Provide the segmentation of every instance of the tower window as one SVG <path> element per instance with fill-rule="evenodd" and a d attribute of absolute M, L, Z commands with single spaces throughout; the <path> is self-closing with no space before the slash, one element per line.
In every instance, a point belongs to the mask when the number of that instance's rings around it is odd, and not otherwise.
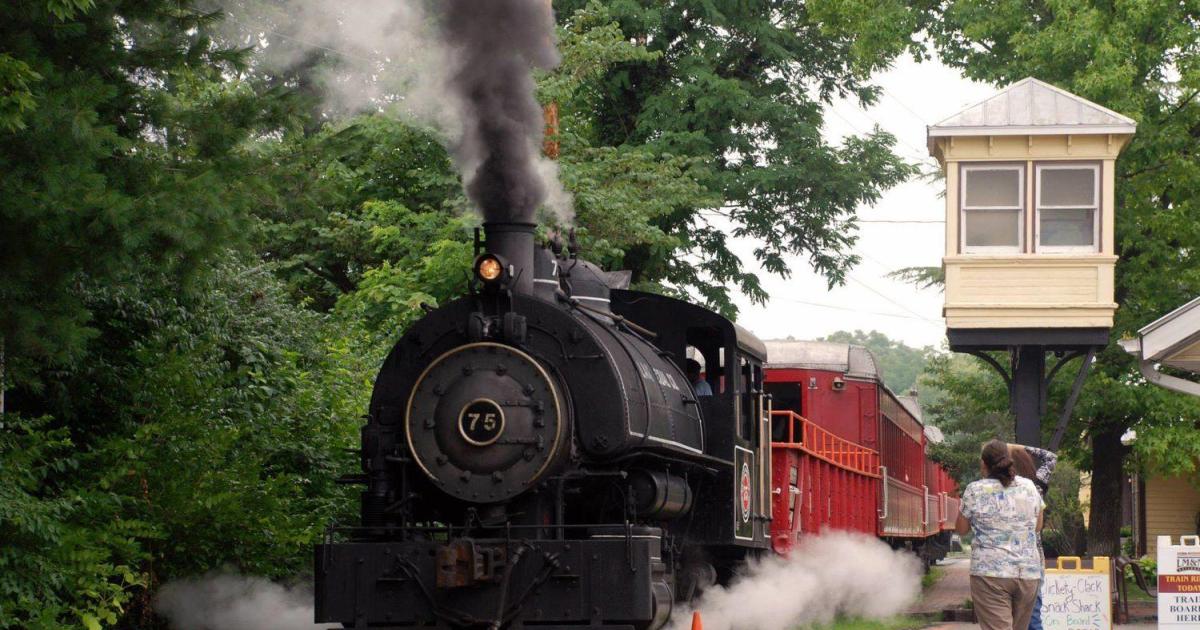
<path fill-rule="evenodd" d="M 1037 215 L 1038 219 L 1037 240 L 1039 252 L 1098 252 L 1099 222 L 1099 165 L 1055 165 L 1043 164 L 1037 166 Z"/>
<path fill-rule="evenodd" d="M 1019 253 L 1023 245 L 1023 178 L 1024 170 L 1022 164 L 1007 165 L 962 166 L 961 218 L 963 251 L 967 253 Z"/>

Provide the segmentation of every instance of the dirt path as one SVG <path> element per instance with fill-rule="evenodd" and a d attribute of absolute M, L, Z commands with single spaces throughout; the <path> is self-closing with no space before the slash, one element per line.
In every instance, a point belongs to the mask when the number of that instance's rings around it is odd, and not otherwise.
<path fill-rule="evenodd" d="M 938 566 L 943 571 L 943 575 L 936 583 L 923 593 L 922 597 L 909 612 L 915 614 L 940 614 L 943 610 L 962 607 L 964 603 L 970 596 L 969 560 L 963 557 L 945 559 Z"/>

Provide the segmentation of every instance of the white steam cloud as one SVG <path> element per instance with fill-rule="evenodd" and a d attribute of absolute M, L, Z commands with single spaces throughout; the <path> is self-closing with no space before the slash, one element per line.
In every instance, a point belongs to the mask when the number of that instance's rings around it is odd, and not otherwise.
<path fill-rule="evenodd" d="M 812 623 L 827 623 L 840 616 L 879 619 L 899 614 L 915 601 L 920 591 L 921 565 L 913 554 L 894 550 L 878 540 L 858 534 L 834 532 L 806 539 L 788 559 L 774 556 L 747 566 L 728 588 L 709 587 L 693 609 L 700 610 L 706 630 L 789 630 Z M 308 630 L 338 627 L 313 623 L 312 592 L 307 588 L 289 588 L 262 578 L 213 573 L 197 579 L 172 581 L 161 588 L 154 602 L 155 612 L 169 620 L 172 630 Z M 690 626 L 692 609 L 676 610 L 668 630 L 685 630 Z"/>
<path fill-rule="evenodd" d="M 313 85 L 296 87 L 322 95 L 326 110 L 335 115 L 348 112 L 381 112 L 433 133 L 455 156 L 466 183 L 475 178 L 492 147 L 482 151 L 478 146 L 479 106 L 464 97 L 464 70 L 478 67 L 481 60 L 511 58 L 520 46 L 546 49 L 523 55 L 529 61 L 512 87 L 529 92 L 524 98 L 535 106 L 529 76 L 533 66 L 546 67 L 554 64 L 534 57 L 553 54 L 553 21 L 531 25 L 521 33 L 502 30 L 503 20 L 489 19 L 490 5 L 532 13 L 545 12 L 544 0 L 510 0 L 473 5 L 465 2 L 458 14 L 477 12 L 485 33 L 490 29 L 500 31 L 486 41 L 452 42 L 440 20 L 453 13 L 458 5 L 447 0 L 355 0 L 347 3 L 324 0 L 209 0 L 227 15 L 228 36 L 255 50 L 254 62 L 260 70 L 286 77 L 303 68 Z M 544 209 L 567 225 L 573 222 L 572 200 L 557 178 L 557 164 L 537 158 L 529 166 L 542 187 Z M 522 117 L 506 104 L 501 116 L 484 108 L 488 118 L 509 121 Z M 539 127 L 527 140 L 535 147 L 541 138 Z M 526 161 L 505 157 L 505 163 Z M 491 76 L 490 67 L 479 75 Z M 452 21 L 461 27 L 462 18 Z"/>
<path fill-rule="evenodd" d="M 457 114 L 447 104 L 445 87 L 451 70 L 450 52 L 439 35 L 437 26 L 426 11 L 424 1 L 358 0 L 351 2 L 329 2 L 325 0 L 212 0 L 225 12 L 228 35 L 255 49 L 254 62 L 265 72 L 286 74 L 303 69 L 316 83 L 310 87 L 324 96 L 327 108 L 336 111 L 386 111 L 400 116 L 407 121 L 441 132 L 449 139 L 461 133 Z"/>
<path fill-rule="evenodd" d="M 788 558 L 772 557 L 752 564 L 727 588 L 709 587 L 693 609 L 700 611 L 705 630 L 788 630 L 812 623 L 827 623 L 840 616 L 875 619 L 886 618 L 903 612 L 920 594 L 921 565 L 913 554 L 894 550 L 881 541 L 858 534 L 831 532 L 818 537 L 808 537 Z M 684 630 L 690 626 L 692 610 L 684 610 L 674 614 L 669 630 Z"/>
<path fill-rule="evenodd" d="M 289 588 L 262 578 L 213 573 L 197 579 L 177 580 L 163 586 L 154 600 L 154 612 L 169 620 L 172 630 L 306 630 L 336 628 L 340 625 L 314 624 L 313 597 L 309 588 Z"/>

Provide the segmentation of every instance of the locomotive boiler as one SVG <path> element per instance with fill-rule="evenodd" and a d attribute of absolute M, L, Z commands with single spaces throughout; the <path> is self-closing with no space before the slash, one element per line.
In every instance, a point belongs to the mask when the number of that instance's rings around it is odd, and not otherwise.
<path fill-rule="evenodd" d="M 664 625 L 675 603 L 693 598 L 708 585 L 728 579 L 737 563 L 769 548 L 770 429 L 763 389 L 764 344 L 715 312 L 666 296 L 627 290 L 628 277 L 606 272 L 578 257 L 578 247 L 536 243 L 533 223 L 486 222 L 477 246 L 470 294 L 430 312 L 398 340 L 377 376 L 361 441 L 361 522 L 334 526 L 315 552 L 316 618 L 354 628 L 466 627 L 621 628 L 653 630 Z M 700 396 L 683 368 L 689 359 L 701 364 L 711 395 Z"/>

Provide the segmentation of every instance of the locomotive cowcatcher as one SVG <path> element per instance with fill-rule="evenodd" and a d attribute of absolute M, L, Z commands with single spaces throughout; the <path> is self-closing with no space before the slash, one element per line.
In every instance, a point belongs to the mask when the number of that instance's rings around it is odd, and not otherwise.
<path fill-rule="evenodd" d="M 719 314 L 673 298 L 625 289 L 628 280 L 577 257 L 577 247 L 537 246 L 534 224 L 493 222 L 484 224 L 484 241 L 477 240 L 471 294 L 426 314 L 397 342 L 378 374 L 361 440 L 361 524 L 332 527 L 325 542 L 315 548 L 316 620 L 355 628 L 466 627 L 621 628 L 654 630 L 664 624 L 675 602 L 690 600 L 706 586 L 729 579 L 738 562 L 769 549 L 770 417 L 763 391 L 764 344 Z M 712 395 L 698 396 L 683 369 L 689 355 L 702 363 Z"/>

